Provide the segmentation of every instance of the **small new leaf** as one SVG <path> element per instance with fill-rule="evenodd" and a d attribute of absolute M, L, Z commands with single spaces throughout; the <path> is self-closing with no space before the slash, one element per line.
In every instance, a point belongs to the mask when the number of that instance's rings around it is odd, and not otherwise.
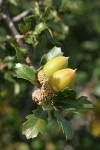
<path fill-rule="evenodd" d="M 64 119 L 64 118 L 59 112 L 55 111 L 55 116 L 57 120 L 57 122 L 61 125 L 63 132 L 66 136 L 66 139 L 72 139 L 74 132 L 73 127 L 72 127 L 70 122 L 68 120 Z"/>
<path fill-rule="evenodd" d="M 33 138 L 38 137 L 36 136 L 40 133 L 43 133 L 44 132 L 46 128 L 47 112 L 42 110 L 41 108 L 39 109 L 32 114 L 26 117 L 27 120 L 23 125 L 22 133 L 26 136 L 27 139 Z"/>
<path fill-rule="evenodd" d="M 62 51 L 61 53 L 61 48 L 59 47 L 55 47 L 57 46 L 54 47 L 49 51 L 47 55 L 47 59 L 48 61 L 55 57 L 63 55 Z"/>
<path fill-rule="evenodd" d="M 18 78 L 22 78 L 29 81 L 33 84 L 35 84 L 36 80 L 35 81 L 36 70 L 35 70 L 32 68 L 31 68 L 24 64 L 17 63 L 15 67 L 15 71 L 14 71 L 13 75 Z"/>
<path fill-rule="evenodd" d="M 48 28 L 47 24 L 43 22 L 40 23 L 35 26 L 35 29 L 33 33 L 34 35 L 38 35 L 43 31 Z"/>
<path fill-rule="evenodd" d="M 31 16 L 26 17 L 28 16 L 24 17 L 24 21 L 28 31 L 31 30 Z"/>
<path fill-rule="evenodd" d="M 38 2 L 34 1 L 32 1 L 32 5 L 33 13 L 34 17 L 38 19 L 40 18 L 41 14 L 39 7 Z"/>
<path fill-rule="evenodd" d="M 19 22 L 18 27 L 21 32 L 21 33 L 25 34 L 28 30 L 27 31 L 27 26 L 21 23 L 20 24 Z"/>
<path fill-rule="evenodd" d="M 43 55 L 43 57 L 42 57 L 40 62 L 42 65 L 46 63 L 48 61 L 55 57 L 60 56 L 61 56 L 64 54 L 61 52 L 61 48 L 60 47 L 56 47 L 56 46 L 52 48 L 48 53 Z"/>

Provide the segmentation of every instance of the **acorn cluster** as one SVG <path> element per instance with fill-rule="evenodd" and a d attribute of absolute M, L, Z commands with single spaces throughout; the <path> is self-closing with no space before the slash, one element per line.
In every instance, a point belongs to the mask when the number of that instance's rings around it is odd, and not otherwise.
<path fill-rule="evenodd" d="M 72 86 L 74 82 L 76 73 L 75 74 L 76 69 L 74 70 L 70 68 L 67 68 L 68 64 L 68 57 L 60 56 L 56 56 L 58 57 L 53 58 L 44 65 L 43 69 L 41 69 L 38 73 L 37 77 L 40 84 L 40 88 L 36 90 L 32 93 L 32 100 L 38 104 L 38 105 L 42 105 L 42 103 L 46 100 L 51 100 L 51 103 L 53 97 L 59 90 L 63 90 L 68 87 L 68 88 Z"/>
<path fill-rule="evenodd" d="M 40 88 L 36 90 L 32 93 L 32 100 L 38 104 L 38 105 L 42 105 L 42 104 L 46 99 L 47 101 L 47 99 L 52 101 L 52 98 L 55 93 L 55 92 L 50 86 L 48 83 L 48 79 L 44 74 L 43 70 L 40 70 L 38 73 L 37 78 L 38 76 L 38 80 L 40 84 Z"/>

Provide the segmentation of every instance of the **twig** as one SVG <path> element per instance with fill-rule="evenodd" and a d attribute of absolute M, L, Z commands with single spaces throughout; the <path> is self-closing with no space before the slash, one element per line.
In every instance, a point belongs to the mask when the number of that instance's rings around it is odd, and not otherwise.
<path fill-rule="evenodd" d="M 7 13 L 3 13 L 2 11 L 1 16 L 4 21 L 5 21 L 6 25 L 9 29 L 11 33 L 15 38 L 17 43 L 18 43 L 19 47 L 27 48 L 26 47 L 26 46 L 22 40 L 22 39 L 26 38 L 29 34 L 33 34 L 32 33 L 31 31 L 27 33 L 24 35 L 20 35 L 15 26 L 11 18 L 10 19 L 10 15 Z M 29 56 L 27 56 L 26 61 L 27 64 L 32 67 L 32 64 L 30 59 Z"/>
<path fill-rule="evenodd" d="M 0 7 L 2 5 L 3 1 L 4 0 L 0 0 Z"/>
<path fill-rule="evenodd" d="M 14 17 L 13 18 L 12 20 L 15 22 L 19 21 L 20 20 L 24 17 L 30 13 L 30 10 L 25 10 L 25 11 Z"/>
<path fill-rule="evenodd" d="M 10 17 L 7 13 L 1 13 L 1 16 L 4 21 L 5 21 L 6 25 L 9 29 L 12 35 L 15 37 L 18 35 L 19 35 L 19 33 L 16 28 L 13 22 Z M 25 46 L 22 40 L 18 40 L 17 42 L 20 47 L 25 47 Z"/>
<path fill-rule="evenodd" d="M 23 39 L 27 37 L 27 36 L 32 34 L 32 31 L 27 32 L 26 34 L 22 35 L 17 35 L 14 37 L 18 40 L 16 41 Z"/>

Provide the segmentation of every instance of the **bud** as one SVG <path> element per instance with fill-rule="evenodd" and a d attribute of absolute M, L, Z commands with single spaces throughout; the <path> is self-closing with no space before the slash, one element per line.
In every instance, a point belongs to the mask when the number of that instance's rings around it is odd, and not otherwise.
<path fill-rule="evenodd" d="M 76 74 L 76 72 L 75 74 L 76 68 L 75 70 L 68 68 L 66 69 L 62 69 L 54 73 L 51 77 L 48 82 L 49 82 L 49 84 L 53 90 L 57 92 L 57 91 L 62 90 L 68 87 L 71 87 L 74 82 Z"/>
<path fill-rule="evenodd" d="M 61 56 L 57 56 L 59 57 L 56 57 L 52 59 L 46 63 L 43 69 L 45 76 L 49 78 L 53 75 L 52 74 L 61 69 L 63 69 L 67 67 L 68 65 L 68 57 Z"/>

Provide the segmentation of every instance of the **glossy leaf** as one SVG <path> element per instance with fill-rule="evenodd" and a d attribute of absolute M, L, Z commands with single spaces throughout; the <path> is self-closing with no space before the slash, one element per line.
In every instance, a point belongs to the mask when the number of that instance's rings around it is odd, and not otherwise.
<path fill-rule="evenodd" d="M 42 23 L 37 24 L 33 33 L 33 34 L 38 35 L 43 31 L 48 28 L 47 24 L 43 22 L 40 22 Z"/>
<path fill-rule="evenodd" d="M 40 61 L 41 64 L 45 64 L 45 63 L 53 58 L 58 56 L 62 56 L 64 54 L 61 52 L 61 48 L 59 47 L 55 47 L 57 46 L 53 47 L 46 55 L 45 53 L 41 59 L 41 63 Z"/>
<path fill-rule="evenodd" d="M 63 52 L 61 52 L 61 48 L 59 47 L 55 47 L 57 46 L 54 47 L 49 51 L 47 55 L 47 59 L 48 61 L 53 58 L 59 56 L 63 55 Z"/>
<path fill-rule="evenodd" d="M 35 84 L 35 77 L 36 71 L 32 68 L 31 68 L 24 64 L 17 63 L 15 67 L 15 71 L 14 71 L 13 75 L 18 78 L 22 78 L 27 80 L 31 82 L 33 84 Z"/>
<path fill-rule="evenodd" d="M 33 113 L 35 114 L 32 114 L 26 117 L 27 121 L 23 124 L 23 128 L 22 132 L 27 138 L 28 139 L 38 137 L 36 136 L 40 133 L 43 133 L 45 131 L 46 127 L 47 112 L 42 110 L 41 108 L 39 109 L 38 110 Z"/>

